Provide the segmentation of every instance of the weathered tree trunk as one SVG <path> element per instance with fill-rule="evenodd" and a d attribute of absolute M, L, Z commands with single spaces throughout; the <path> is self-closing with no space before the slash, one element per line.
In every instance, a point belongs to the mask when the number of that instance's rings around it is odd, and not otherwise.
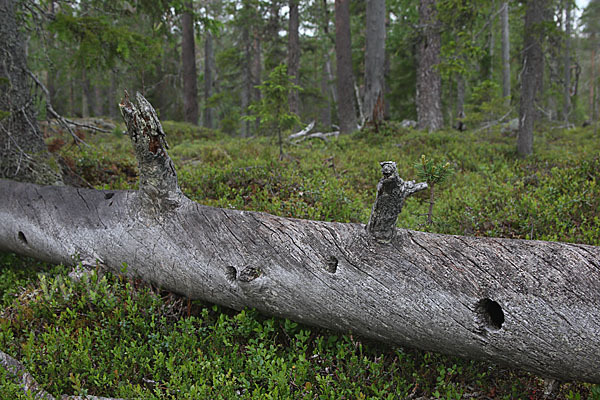
<path fill-rule="evenodd" d="M 193 7 L 193 1 L 185 2 L 186 11 L 182 15 L 182 58 L 183 80 L 184 106 L 184 117 L 187 122 L 197 125 L 199 116 L 198 107 L 197 76 L 195 48 L 194 18 Z"/>
<path fill-rule="evenodd" d="M 417 124 L 419 129 L 437 130 L 442 128 L 443 124 L 443 118 L 441 104 L 441 79 L 440 74 L 436 67 L 440 63 L 441 37 L 439 24 L 435 2 L 435 0 L 420 0 L 419 9 L 419 17 L 422 30 L 417 49 L 417 61 L 418 59 L 416 90 Z"/>
<path fill-rule="evenodd" d="M 526 7 L 525 20 L 523 62 L 523 71 L 521 79 L 521 98 L 519 114 L 519 122 L 517 151 L 520 156 L 526 156 L 532 154 L 533 150 L 533 136 L 534 124 L 537 119 L 538 112 L 536 107 L 540 94 L 542 86 L 544 62 L 542 49 L 542 45 L 544 38 L 543 26 L 542 25 L 546 12 L 547 0 L 538 0 L 534 1 L 528 1 Z"/>
<path fill-rule="evenodd" d="M 27 67 L 25 54 L 24 41 L 16 19 L 16 2 L 9 0 L 0 0 L 0 177 L 23 181 L 27 181 L 45 184 L 54 184 L 61 181 L 60 173 L 51 169 L 48 165 L 49 156 L 41 133 L 37 124 L 34 106 L 31 96 L 31 83 Z"/>
<path fill-rule="evenodd" d="M 354 86 L 352 66 L 351 41 L 350 24 L 349 0 L 335 0 L 335 27 L 336 41 L 335 46 L 336 50 L 337 72 L 337 103 L 340 131 L 342 134 L 351 133 L 357 129 L 356 112 L 354 102 Z"/>
<path fill-rule="evenodd" d="M 205 40 L 205 54 L 204 77 L 204 126 L 211 129 L 214 128 L 213 108 L 209 106 L 209 101 L 213 94 L 214 79 L 213 76 L 215 68 L 214 64 L 215 62 L 214 58 L 213 37 L 211 32 L 207 30 Z"/>
<path fill-rule="evenodd" d="M 502 5 L 501 16 L 502 42 L 502 74 L 503 78 L 502 87 L 502 94 L 505 99 L 505 103 L 508 107 L 510 105 L 511 89 L 511 80 L 510 57 L 510 46 L 509 23 L 509 4 L 506 0 Z"/>
<path fill-rule="evenodd" d="M 288 60 L 287 58 L 288 75 L 292 77 L 292 82 L 299 86 L 300 49 L 299 30 L 299 0 L 289 0 L 288 46 Z M 299 94 L 297 89 L 293 89 L 289 95 L 288 103 L 290 112 L 299 115 L 300 109 L 300 101 Z"/>
<path fill-rule="evenodd" d="M 386 26 L 386 7 L 385 0 L 368 0 L 366 7 L 366 40 L 365 63 L 365 89 L 363 106 L 363 110 L 367 123 L 376 127 L 384 120 L 384 81 Z"/>
<path fill-rule="evenodd" d="M 600 247 L 537 241 L 452 236 L 396 229 L 396 220 L 405 198 L 428 185 L 399 179 L 394 162 L 382 162 L 383 177 L 377 187 L 377 196 L 368 226 L 282 218 L 263 213 L 212 208 L 192 202 L 179 190 L 175 169 L 166 152 L 165 136 L 154 110 L 140 94 L 135 106 L 126 97 L 121 106 L 140 166 L 140 191 L 109 191 L 33 185 L 0 180 L 0 250 L 16 252 L 52 262 L 71 263 L 76 253 L 85 264 L 101 264 L 118 272 L 126 262 L 126 273 L 191 298 L 203 299 L 237 309 L 253 306 L 263 313 L 291 318 L 308 324 L 360 334 L 378 340 L 509 365 L 549 377 L 600 382 Z"/>

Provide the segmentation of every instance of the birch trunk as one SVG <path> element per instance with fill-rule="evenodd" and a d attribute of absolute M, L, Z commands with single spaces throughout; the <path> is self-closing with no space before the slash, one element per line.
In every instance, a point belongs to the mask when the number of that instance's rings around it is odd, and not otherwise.
<path fill-rule="evenodd" d="M 368 226 L 282 218 L 263 213 L 210 208 L 190 201 L 179 189 L 175 169 L 167 153 L 164 133 L 152 106 L 139 94 L 135 106 L 127 98 L 120 104 L 140 167 L 140 191 L 112 191 L 36 185 L 0 180 L 0 250 L 16 252 L 52 262 L 71 263 L 76 253 L 85 264 L 99 263 L 117 272 L 127 265 L 126 273 L 168 290 L 238 309 L 252 306 L 264 313 L 294 319 L 308 324 L 355 333 L 381 341 L 509 365 L 552 378 L 600 383 L 600 247 L 537 241 L 452 236 L 396 229 L 396 220 L 405 198 L 428 185 L 400 179 L 394 162 L 382 162 L 383 177 L 377 186 L 377 194 Z"/>

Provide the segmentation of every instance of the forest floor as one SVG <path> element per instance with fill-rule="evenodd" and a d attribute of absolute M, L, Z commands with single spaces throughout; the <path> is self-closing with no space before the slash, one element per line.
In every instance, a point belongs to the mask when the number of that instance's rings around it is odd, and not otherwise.
<path fill-rule="evenodd" d="M 96 273 L 76 283 L 67 277 L 68 267 L 46 265 L 10 254 L 0 254 L 0 349 L 22 361 L 31 373 L 50 393 L 157 399 L 405 399 L 432 398 L 455 399 L 543 399 L 546 385 L 540 377 L 499 366 L 405 348 L 394 348 L 345 333 L 338 333 L 304 326 L 288 320 L 264 317 L 249 309 L 240 312 L 186 299 L 120 276 Z M 285 146 L 286 156 L 279 162 L 276 141 L 272 137 L 230 138 L 216 132 L 180 123 L 163 123 L 183 192 L 193 200 L 210 206 L 261 211 L 288 217 L 344 222 L 367 222 L 380 174 L 379 161 L 395 160 L 402 179 L 417 179 L 416 167 L 422 156 L 452 165 L 454 173 L 436 188 L 433 224 L 427 224 L 429 193 L 421 193 L 408 199 L 397 226 L 440 233 L 575 242 L 600 246 L 600 141 L 591 128 L 566 130 L 547 127 L 535 134 L 534 155 L 524 160 L 516 156 L 516 136 L 496 129 L 476 132 L 443 131 L 430 133 L 401 128 L 392 122 L 376 133 L 368 130 L 328 141 L 314 140 Z M 97 188 L 130 189 L 137 186 L 137 167 L 129 139 L 119 126 L 111 133 L 80 133 L 88 145 L 77 146 L 62 132 L 48 134 L 47 142 L 70 173 L 70 182 Z M 548 399 L 600 399 L 600 385 L 560 382 Z M 25 398 L 0 367 L 0 398 Z"/>

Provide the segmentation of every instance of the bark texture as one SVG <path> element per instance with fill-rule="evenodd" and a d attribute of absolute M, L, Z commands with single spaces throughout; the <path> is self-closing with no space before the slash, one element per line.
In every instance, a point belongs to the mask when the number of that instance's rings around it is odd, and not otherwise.
<path fill-rule="evenodd" d="M 543 81 L 543 74 L 544 62 L 542 46 L 544 38 L 543 22 L 546 14 L 547 4 L 548 0 L 528 0 L 526 6 L 524 36 L 523 67 L 523 71 L 521 79 L 521 100 L 519 114 L 519 127 L 518 134 L 517 151 L 520 156 L 527 156 L 532 154 L 533 150 L 533 131 L 538 112 L 536 105 L 540 98 Z"/>
<path fill-rule="evenodd" d="M 385 51 L 386 29 L 386 7 L 385 0 L 367 0 L 366 11 L 366 40 L 365 63 L 365 89 L 363 109 L 367 124 L 372 124 L 376 127 L 383 121 L 385 108 L 384 101 L 384 91 Z"/>
<path fill-rule="evenodd" d="M 356 111 L 354 103 L 354 87 L 352 65 L 351 42 L 349 5 L 350 0 L 335 0 L 335 27 L 336 41 L 335 46 L 336 50 L 337 72 L 337 85 L 338 113 L 340 132 L 343 134 L 351 133 L 357 129 Z"/>
<path fill-rule="evenodd" d="M 183 79 L 184 105 L 184 117 L 187 122 L 197 125 L 199 116 L 198 106 L 197 77 L 195 45 L 194 22 L 193 3 L 188 1 L 185 5 L 186 10 L 182 15 L 182 57 Z"/>
<path fill-rule="evenodd" d="M 422 30 L 419 42 L 417 48 L 417 59 L 418 63 L 417 70 L 416 95 L 417 119 L 417 125 L 419 129 L 437 130 L 442 128 L 443 124 L 443 119 L 441 101 L 441 78 L 436 66 L 440 63 L 441 37 L 438 17 L 435 0 L 420 0 L 419 9 L 419 17 Z"/>
<path fill-rule="evenodd" d="M 37 123 L 31 88 L 32 82 L 28 73 L 25 54 L 24 41 L 16 19 L 17 7 L 17 2 L 10 0 L 0 0 L 0 177 L 43 184 L 56 184 L 61 182 L 61 174 L 48 166 L 50 158 Z"/>
<path fill-rule="evenodd" d="M 254 307 L 263 313 L 285 317 L 321 327 L 353 332 L 378 340 L 499 363 L 528 370 L 546 377 L 600 382 L 600 248 L 577 244 L 441 235 L 392 228 L 404 194 L 403 188 L 419 186 L 400 181 L 391 163 L 385 163 L 369 229 L 360 224 L 346 224 L 282 218 L 263 213 L 210 208 L 193 202 L 180 193 L 173 166 L 166 152 L 165 137 L 152 107 L 139 94 L 135 105 L 126 99 L 120 104 L 141 167 L 140 191 L 113 191 L 44 186 L 0 180 L 0 250 L 11 251 L 53 262 L 71 263 L 74 253 L 85 263 L 99 263 L 118 272 L 127 263 L 127 273 L 174 292 L 235 308 Z M 394 230 L 391 238 L 383 243 L 373 235 L 375 225 Z"/>
<path fill-rule="evenodd" d="M 288 49 L 288 57 L 287 62 L 288 70 L 288 74 L 294 84 L 299 85 L 300 50 L 299 29 L 299 0 L 289 0 Z M 297 89 L 295 89 L 290 92 L 288 102 L 290 112 L 298 115 L 300 112 L 300 97 Z"/>

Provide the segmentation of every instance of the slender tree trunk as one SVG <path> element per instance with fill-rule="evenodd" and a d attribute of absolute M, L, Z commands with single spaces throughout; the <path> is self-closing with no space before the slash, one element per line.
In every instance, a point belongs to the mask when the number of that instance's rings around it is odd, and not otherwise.
<path fill-rule="evenodd" d="M 526 7 L 525 20 L 523 62 L 523 71 L 521 81 L 521 100 L 519 114 L 519 124 L 517 150 L 519 155 L 523 157 L 532 154 L 533 150 L 533 135 L 534 125 L 538 115 L 536 107 L 540 98 L 542 86 L 544 62 L 542 50 L 542 46 L 544 38 L 543 26 L 542 24 L 546 15 L 547 4 L 548 0 L 537 0 L 533 1 L 528 1 Z"/>
<path fill-rule="evenodd" d="M 97 84 L 94 88 L 93 94 L 94 100 L 94 105 L 93 112 L 96 117 L 105 115 L 104 114 L 104 101 L 106 97 L 105 92 L 101 86 Z"/>
<path fill-rule="evenodd" d="M 465 117 L 464 107 L 465 97 L 465 78 L 463 74 L 459 73 L 458 72 L 456 80 L 457 91 L 456 104 L 456 115 L 455 128 L 460 131 L 465 131 L 465 125 L 463 120 Z"/>
<path fill-rule="evenodd" d="M 211 32 L 207 30 L 205 40 L 205 54 L 204 77 L 204 126 L 211 129 L 214 129 L 213 112 L 213 108 L 209 106 L 209 101 L 213 93 L 213 88 L 214 84 L 213 80 L 214 66 L 214 60 L 213 37 Z"/>
<path fill-rule="evenodd" d="M 571 68 L 570 70 L 571 62 L 571 11 L 571 1 L 567 0 L 565 3 L 565 33 L 564 66 L 564 81 L 563 104 L 563 118 L 566 124 L 568 124 L 571 107 Z"/>
<path fill-rule="evenodd" d="M 490 19 L 489 26 L 489 55 L 490 61 L 488 75 L 487 79 L 493 82 L 494 78 L 494 68 L 495 46 L 495 39 L 496 41 L 495 34 L 494 25 L 495 17 Z M 491 16 L 494 16 L 496 11 L 496 1 L 492 0 Z"/>
<path fill-rule="evenodd" d="M 89 101 L 91 97 L 90 95 L 91 89 L 89 79 L 87 78 L 87 74 L 85 69 L 82 70 L 81 85 L 81 117 L 85 118 L 89 117 L 90 113 L 90 105 Z"/>
<path fill-rule="evenodd" d="M 251 65 L 252 61 L 250 45 L 250 35 L 248 27 L 243 27 L 242 34 L 242 43 L 244 55 L 244 62 L 242 66 L 241 104 L 241 115 L 247 115 L 251 97 L 253 81 L 252 80 Z M 241 123 L 241 132 L 240 130 L 241 137 L 250 137 L 250 122 L 246 120 L 242 120 Z"/>
<path fill-rule="evenodd" d="M 182 58 L 183 80 L 184 108 L 184 115 L 185 121 L 197 125 L 199 120 L 197 79 L 194 22 L 193 1 L 185 2 L 185 7 L 186 11 L 182 14 Z"/>
<path fill-rule="evenodd" d="M 396 229 L 396 220 L 406 197 L 428 187 L 424 184 L 400 179 L 394 162 L 381 162 L 383 176 L 377 185 L 376 197 L 368 224 L 347 224 L 283 218 L 263 213 L 213 208 L 194 203 L 181 193 L 173 164 L 167 153 L 164 133 L 152 106 L 139 95 L 135 106 L 127 98 L 120 104 L 140 168 L 139 191 L 106 191 L 32 185 L 0 179 L 0 248 L 52 262 L 72 264 L 75 253 L 84 265 L 101 265 L 119 273 L 126 262 L 128 275 L 138 277 L 161 288 L 233 308 L 254 307 L 261 312 L 335 330 L 348 331 L 391 344 L 398 344 L 505 364 L 553 378 L 600 383 L 600 247 L 575 244 L 445 235 Z"/>
<path fill-rule="evenodd" d="M 367 0 L 366 9 L 366 39 L 365 64 L 365 88 L 363 110 L 367 123 L 372 124 L 376 127 L 384 120 L 384 84 L 386 25 L 386 7 L 385 0 Z"/>
<path fill-rule="evenodd" d="M 289 0 L 289 16 L 288 39 L 288 58 L 287 63 L 288 69 L 288 73 L 294 84 L 299 85 L 300 50 L 299 31 L 299 0 Z M 289 105 L 289 112 L 299 115 L 300 111 L 300 100 L 298 90 L 295 89 L 290 92 L 288 101 Z"/>
<path fill-rule="evenodd" d="M 591 121 L 594 122 L 595 120 L 595 105 L 594 96 L 596 76 L 596 51 L 595 34 L 592 32 L 591 39 L 592 46 L 591 55 L 590 83 L 589 88 L 589 112 Z"/>
<path fill-rule="evenodd" d="M 0 144 L 0 177 L 45 184 L 52 184 L 61 183 L 61 173 L 48 167 L 49 155 L 42 135 L 37 124 L 36 115 L 31 95 L 31 79 L 27 67 L 24 42 L 17 18 L 19 10 L 17 2 L 9 0 L 0 0 L 0 78 Z"/>
<path fill-rule="evenodd" d="M 441 103 L 441 78 L 439 73 L 436 68 L 440 63 L 441 37 L 437 13 L 435 0 L 420 0 L 419 9 L 419 16 L 422 29 L 421 36 L 418 44 L 417 53 L 418 64 L 417 73 L 416 103 L 418 120 L 417 125 L 419 129 L 437 130 L 442 128 L 443 124 L 443 119 Z"/>
<path fill-rule="evenodd" d="M 321 55 L 322 59 L 321 72 L 321 95 L 323 99 L 323 107 L 321 108 L 320 119 L 321 125 L 327 129 L 331 128 L 332 122 L 332 101 L 335 105 L 335 88 L 333 84 L 334 80 L 331 71 L 330 50 L 329 25 L 330 21 L 329 14 L 329 9 L 327 0 L 322 0 L 321 3 L 322 8 L 321 31 Z"/>
<path fill-rule="evenodd" d="M 391 70 L 390 55 L 386 45 L 385 48 L 384 77 L 383 81 L 384 87 L 384 100 L 385 98 L 389 99 L 391 93 L 390 88 L 389 82 Z M 384 120 L 391 120 L 391 112 L 390 101 L 384 101 Z M 390 21 L 389 10 L 386 16 L 386 26 L 385 30 L 388 31 L 390 26 Z"/>
<path fill-rule="evenodd" d="M 262 50 L 261 35 L 259 29 L 255 28 L 253 31 L 251 53 L 251 85 L 250 89 L 251 97 L 251 102 L 258 103 L 261 98 L 261 92 L 258 87 L 262 82 Z M 257 118 L 254 122 L 254 131 L 258 132 L 260 125 L 260 119 Z"/>
<path fill-rule="evenodd" d="M 502 87 L 503 91 L 502 91 L 506 106 L 510 106 L 511 90 L 511 80 L 510 57 L 510 46 L 509 23 L 509 4 L 506 0 L 502 5 L 501 17 L 502 37 L 502 74 L 503 78 Z"/>
<path fill-rule="evenodd" d="M 342 134 L 351 133 L 357 129 L 356 112 L 354 101 L 354 86 L 352 66 L 351 41 L 350 25 L 349 0 L 335 0 L 335 16 L 336 38 L 335 49 L 336 47 L 337 73 L 337 84 L 338 112 L 340 131 Z"/>
<path fill-rule="evenodd" d="M 118 118 L 118 109 L 116 106 L 117 102 L 116 99 L 118 98 L 117 77 L 116 72 L 114 69 L 110 71 L 110 88 L 109 101 L 108 106 L 109 104 L 109 114 L 112 119 Z"/>

